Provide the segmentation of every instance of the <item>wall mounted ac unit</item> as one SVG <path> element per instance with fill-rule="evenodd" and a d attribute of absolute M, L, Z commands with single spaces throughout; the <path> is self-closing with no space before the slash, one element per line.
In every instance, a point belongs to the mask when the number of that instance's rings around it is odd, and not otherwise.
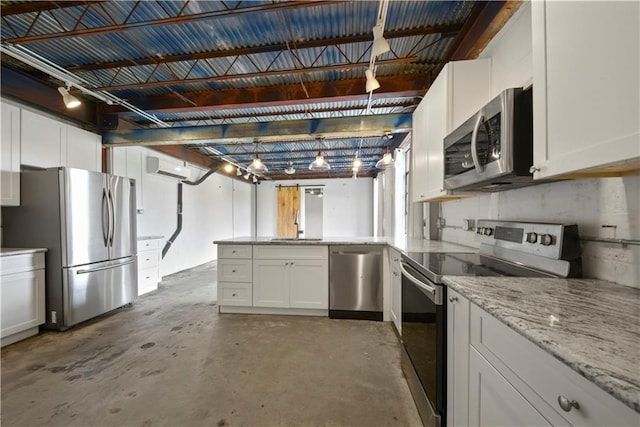
<path fill-rule="evenodd" d="M 147 173 L 169 177 L 180 180 L 186 180 L 190 175 L 188 168 L 177 163 L 174 164 L 157 157 L 149 156 L 146 160 Z"/>

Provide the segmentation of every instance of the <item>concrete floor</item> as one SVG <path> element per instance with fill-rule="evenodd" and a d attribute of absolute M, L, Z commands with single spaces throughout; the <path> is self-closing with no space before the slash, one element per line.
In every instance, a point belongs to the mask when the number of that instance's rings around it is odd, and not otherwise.
<path fill-rule="evenodd" d="M 398 341 L 389 322 L 354 321 L 307 317 L 218 314 L 215 302 L 215 271 L 211 263 L 166 277 L 158 291 L 140 298 L 133 306 L 64 332 L 48 332 L 1 349 L 1 425 L 6 426 L 304 426 L 420 426 L 420 419 L 400 369 Z"/>

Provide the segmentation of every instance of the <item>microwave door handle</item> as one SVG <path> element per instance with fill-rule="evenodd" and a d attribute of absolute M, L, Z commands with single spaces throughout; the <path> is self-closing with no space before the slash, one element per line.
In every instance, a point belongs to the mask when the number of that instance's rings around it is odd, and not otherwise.
<path fill-rule="evenodd" d="M 474 165 L 477 172 L 480 173 L 484 171 L 484 166 L 480 164 L 477 148 L 477 139 L 478 133 L 480 126 L 484 119 L 484 109 L 481 109 L 478 113 L 475 124 L 473 129 L 471 141 L 471 153 Z"/>

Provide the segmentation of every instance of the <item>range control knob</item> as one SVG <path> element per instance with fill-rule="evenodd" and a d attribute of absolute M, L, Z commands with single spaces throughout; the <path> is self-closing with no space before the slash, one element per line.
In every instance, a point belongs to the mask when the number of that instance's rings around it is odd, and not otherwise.
<path fill-rule="evenodd" d="M 492 235 L 493 231 L 494 230 L 490 227 L 486 227 L 485 229 L 484 227 L 483 234 L 488 236 Z"/>
<path fill-rule="evenodd" d="M 529 243 L 536 243 L 538 238 L 538 237 L 537 233 L 533 232 L 530 232 L 526 234 L 526 241 Z"/>
<path fill-rule="evenodd" d="M 485 228 L 483 227 L 477 227 L 476 232 L 476 234 L 480 235 L 484 234 L 484 232 Z"/>
<path fill-rule="evenodd" d="M 553 236 L 549 234 L 542 234 L 540 237 L 540 244 L 541 244 L 545 246 L 549 246 L 553 244 Z"/>

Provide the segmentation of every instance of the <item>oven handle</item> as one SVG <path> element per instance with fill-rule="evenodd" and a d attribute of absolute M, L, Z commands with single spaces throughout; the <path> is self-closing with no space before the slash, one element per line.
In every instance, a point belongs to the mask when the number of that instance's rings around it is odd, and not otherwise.
<path fill-rule="evenodd" d="M 405 277 L 410 281 L 421 289 L 427 292 L 431 295 L 430 299 L 437 304 L 441 304 L 437 300 L 437 291 L 436 287 L 430 285 L 418 279 L 409 273 L 404 267 L 405 263 L 401 261 L 399 266 L 402 274 Z"/>
<path fill-rule="evenodd" d="M 484 166 L 480 164 L 477 148 L 477 138 L 479 129 L 481 124 L 484 119 L 485 112 L 483 107 L 478 113 L 475 124 L 473 129 L 471 141 L 471 153 L 474 165 L 477 172 L 480 173 L 484 171 Z"/>

